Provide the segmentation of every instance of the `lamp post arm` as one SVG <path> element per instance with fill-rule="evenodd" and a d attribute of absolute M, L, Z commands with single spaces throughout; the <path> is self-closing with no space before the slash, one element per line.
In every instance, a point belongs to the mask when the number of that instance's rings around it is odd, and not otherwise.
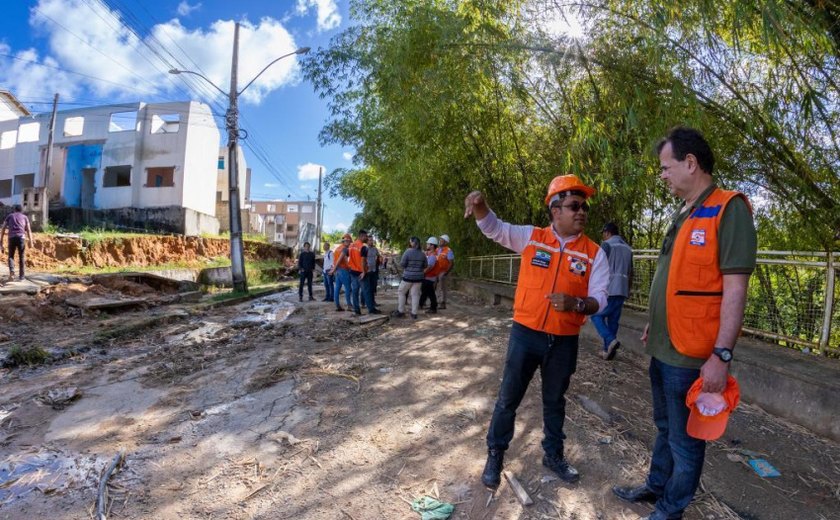
<path fill-rule="evenodd" d="M 307 47 L 305 47 L 292 52 L 281 56 L 275 59 L 268 64 L 250 81 L 243 88 L 237 92 L 237 96 L 241 95 L 248 87 L 252 84 L 269 68 L 275 63 L 280 60 L 293 55 L 298 54 L 304 54 L 311 50 Z"/>
<path fill-rule="evenodd" d="M 197 76 L 203 79 L 221 93 L 224 97 L 228 97 L 228 93 L 224 91 L 216 85 L 209 79 L 203 75 L 199 73 L 192 71 L 186 70 L 173 69 L 169 70 L 169 74 L 192 74 Z"/>

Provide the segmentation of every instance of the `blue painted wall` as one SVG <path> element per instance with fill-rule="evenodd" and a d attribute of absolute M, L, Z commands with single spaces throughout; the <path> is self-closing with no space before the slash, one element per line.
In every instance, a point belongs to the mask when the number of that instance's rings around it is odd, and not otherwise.
<path fill-rule="evenodd" d="M 64 195 L 65 205 L 71 207 L 80 207 L 83 177 L 82 170 L 90 168 L 100 169 L 103 144 L 94 144 L 84 145 L 82 144 L 69 146 L 67 150 L 67 156 L 64 177 Z M 100 172 L 97 172 L 96 179 L 102 178 Z"/>

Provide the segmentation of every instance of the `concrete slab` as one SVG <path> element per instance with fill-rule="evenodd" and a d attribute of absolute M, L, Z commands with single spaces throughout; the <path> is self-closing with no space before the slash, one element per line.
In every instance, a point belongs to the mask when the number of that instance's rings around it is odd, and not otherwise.
<path fill-rule="evenodd" d="M 98 297 L 82 300 L 67 299 L 66 304 L 87 310 L 91 310 L 112 309 L 128 307 L 140 305 L 146 303 L 146 299 L 139 298 L 129 299 L 117 299 L 102 297 Z"/>
<path fill-rule="evenodd" d="M 24 279 L 25 280 L 16 280 L 7 282 L 0 286 L 0 295 L 14 295 L 25 294 L 34 295 L 40 293 L 41 286 L 28 280 Z"/>
<path fill-rule="evenodd" d="M 349 322 L 356 324 L 363 325 L 367 324 L 381 321 L 383 322 L 388 320 L 389 318 L 386 314 L 376 315 L 366 315 L 358 316 L 351 314 L 348 316 L 343 316 L 342 319 Z"/>

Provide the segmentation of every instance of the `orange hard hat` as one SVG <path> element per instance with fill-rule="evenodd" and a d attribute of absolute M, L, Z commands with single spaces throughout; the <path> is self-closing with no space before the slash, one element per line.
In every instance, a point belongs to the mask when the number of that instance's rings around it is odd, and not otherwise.
<path fill-rule="evenodd" d="M 568 174 L 555 177 L 550 183 L 544 204 L 549 205 L 553 196 L 562 193 L 570 191 L 578 191 L 582 193 L 584 198 L 588 198 L 595 194 L 595 189 L 584 184 L 580 180 L 575 174 Z"/>

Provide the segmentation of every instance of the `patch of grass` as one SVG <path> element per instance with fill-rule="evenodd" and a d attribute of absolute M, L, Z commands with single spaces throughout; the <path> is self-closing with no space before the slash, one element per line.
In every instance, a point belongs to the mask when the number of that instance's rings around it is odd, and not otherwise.
<path fill-rule="evenodd" d="M 232 291 L 218 292 L 209 298 L 209 302 L 216 303 L 247 296 L 255 297 L 273 292 L 278 288 L 278 284 L 274 284 L 249 286 L 249 292 Z"/>
<path fill-rule="evenodd" d="M 244 241 L 256 242 L 269 243 L 268 237 L 264 235 L 260 234 L 247 233 L 243 233 L 242 237 Z M 223 233 L 216 234 L 202 233 L 201 238 L 222 239 L 229 240 L 231 235 L 227 232 Z"/>
<path fill-rule="evenodd" d="M 29 347 L 13 346 L 9 352 L 6 364 L 11 367 L 26 365 L 27 366 L 33 366 L 43 364 L 48 360 L 50 356 L 48 352 L 39 346 Z"/>

